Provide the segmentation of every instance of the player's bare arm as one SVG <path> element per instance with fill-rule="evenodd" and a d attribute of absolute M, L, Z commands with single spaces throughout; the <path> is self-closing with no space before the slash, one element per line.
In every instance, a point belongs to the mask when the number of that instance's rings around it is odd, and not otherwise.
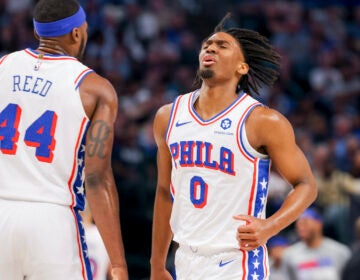
<path fill-rule="evenodd" d="M 172 279 L 170 273 L 166 271 L 165 265 L 168 252 L 172 237 L 172 234 L 169 223 L 172 205 L 170 199 L 170 192 L 171 156 L 165 138 L 172 105 L 170 104 L 160 108 L 155 116 L 153 128 L 155 140 L 158 147 L 157 159 L 158 173 L 158 178 L 154 209 L 152 244 L 151 263 L 151 280 Z"/>
<path fill-rule="evenodd" d="M 265 107 L 258 107 L 250 115 L 246 123 L 246 130 L 250 144 L 261 153 L 268 154 L 274 165 L 282 175 L 293 187 L 293 189 L 284 201 L 280 209 L 270 217 L 265 220 L 258 219 L 254 217 L 244 216 L 237 216 L 237 218 L 247 221 L 247 226 L 239 226 L 237 237 L 242 250 L 251 250 L 261 245 L 266 243 L 268 239 L 295 221 L 298 216 L 315 200 L 317 193 L 316 185 L 309 165 L 305 156 L 296 143 L 293 129 L 287 119 L 278 112 L 272 109 Z"/>
<path fill-rule="evenodd" d="M 94 73 L 86 77 L 80 88 L 81 96 L 86 113 L 91 120 L 87 135 L 87 142 L 85 159 L 86 167 L 85 183 L 87 199 L 97 226 L 103 239 L 109 255 L 112 267 L 112 275 L 113 279 L 128 279 L 127 271 L 120 227 L 119 212 L 119 205 L 118 196 L 111 167 L 111 155 L 113 143 L 114 131 L 114 122 L 116 117 L 118 105 L 116 92 L 110 83 L 105 79 Z"/>

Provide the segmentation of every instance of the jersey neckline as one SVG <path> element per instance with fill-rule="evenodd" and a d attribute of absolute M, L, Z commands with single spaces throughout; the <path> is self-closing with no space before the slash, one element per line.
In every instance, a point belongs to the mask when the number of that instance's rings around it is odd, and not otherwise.
<path fill-rule="evenodd" d="M 223 110 L 209 119 L 205 120 L 197 113 L 194 107 L 194 104 L 198 97 L 199 97 L 200 93 L 199 89 L 192 92 L 189 98 L 188 104 L 188 108 L 191 115 L 199 124 L 206 125 L 216 122 L 218 120 L 223 117 L 231 111 L 248 96 L 245 92 L 242 91 L 236 99 L 228 106 Z"/>
<path fill-rule="evenodd" d="M 77 61 L 78 59 L 72 56 L 67 55 L 63 54 L 57 54 L 41 53 L 31 48 L 26 48 L 24 51 L 31 56 L 38 59 L 40 54 L 44 54 L 43 55 L 42 59 L 47 60 L 75 60 Z"/>

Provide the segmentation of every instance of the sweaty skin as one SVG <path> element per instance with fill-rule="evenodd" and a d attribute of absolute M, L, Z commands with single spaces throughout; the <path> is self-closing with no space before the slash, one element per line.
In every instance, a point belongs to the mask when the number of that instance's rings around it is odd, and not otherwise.
<path fill-rule="evenodd" d="M 250 114 L 245 124 L 248 140 L 251 146 L 261 153 L 267 154 L 283 177 L 292 185 L 293 189 L 286 198 L 278 211 L 266 219 L 262 219 L 239 213 L 234 213 L 233 219 L 245 221 L 245 225 L 240 225 L 235 233 L 241 250 L 250 251 L 266 243 L 268 239 L 276 234 L 296 220 L 299 215 L 315 200 L 317 193 L 315 181 L 308 163 L 303 153 L 296 144 L 293 128 L 285 117 L 275 110 L 265 107 L 257 107 Z M 203 120 L 207 120 L 221 112 L 231 104 L 237 98 L 236 89 L 239 79 L 248 72 L 249 66 L 245 61 L 238 42 L 230 34 L 219 32 L 211 36 L 203 43 L 199 56 L 199 71 L 202 76 L 202 83 L 199 96 L 194 105 L 194 109 Z M 165 137 L 172 107 L 171 103 L 160 108 L 155 116 L 153 130 L 158 149 L 157 159 L 158 173 L 158 179 L 154 210 L 151 268 L 151 280 L 172 279 L 165 266 L 167 254 L 172 238 L 172 233 L 169 223 L 172 206 L 170 199 L 170 192 L 171 156 Z"/>
<path fill-rule="evenodd" d="M 128 275 L 123 244 L 120 226 L 119 211 L 119 203 L 117 191 L 111 167 L 111 157 L 114 133 L 114 124 L 118 109 L 118 102 L 117 95 L 113 87 L 108 80 L 95 73 L 91 73 L 83 79 L 79 89 L 82 102 L 86 114 L 91 121 L 86 138 L 85 169 L 85 178 L 86 196 L 95 222 L 102 238 L 110 259 L 112 280 L 128 280 Z M 85 22 L 78 28 L 74 28 L 71 33 L 59 37 L 49 38 L 43 38 L 35 34 L 39 41 L 39 47 L 37 50 L 41 53 L 50 53 L 65 54 L 79 58 L 82 56 L 87 40 L 87 23 Z"/>

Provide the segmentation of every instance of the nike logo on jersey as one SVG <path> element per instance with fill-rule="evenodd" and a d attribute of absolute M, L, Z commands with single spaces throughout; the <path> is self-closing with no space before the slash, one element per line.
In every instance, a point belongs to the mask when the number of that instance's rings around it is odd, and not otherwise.
<path fill-rule="evenodd" d="M 233 262 L 235 260 L 232 260 L 224 262 L 221 260 L 219 263 L 219 267 L 222 267 Z"/>
<path fill-rule="evenodd" d="M 189 123 L 191 123 L 191 121 L 183 122 L 181 122 L 177 121 L 175 125 L 177 127 L 179 127 L 185 125 Z"/>

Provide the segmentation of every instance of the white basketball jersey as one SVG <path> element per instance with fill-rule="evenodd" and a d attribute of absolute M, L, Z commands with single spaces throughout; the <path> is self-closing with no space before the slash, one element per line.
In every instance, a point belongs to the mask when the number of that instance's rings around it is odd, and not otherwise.
<path fill-rule="evenodd" d="M 236 238 L 236 228 L 243 222 L 232 219 L 234 215 L 242 214 L 265 218 L 265 210 L 270 164 L 270 160 L 264 155 L 259 153 L 249 145 L 245 130 L 245 120 L 254 107 L 263 105 L 247 94 L 243 93 L 225 110 L 208 120 L 203 120 L 195 111 L 193 105 L 200 92 L 196 91 L 178 97 L 173 105 L 166 137 L 172 158 L 171 193 L 173 200 L 173 205 L 170 222 L 174 236 L 174 240 L 183 245 L 188 245 L 193 247 L 229 250 L 239 247 Z M 256 254 L 262 254 L 262 263 L 266 258 L 266 249 L 263 245 Z M 250 262 L 253 254 L 244 253 L 244 258 Z"/>
<path fill-rule="evenodd" d="M 0 103 L 0 198 L 12 200 L 38 201 L 68 205 L 82 209 L 84 205 L 84 185 L 84 167 L 85 135 L 89 122 L 84 110 L 79 93 L 79 86 L 83 78 L 93 70 L 80 63 L 76 58 L 63 55 L 44 55 L 30 49 L 26 49 L 4 56 L 0 61 L 0 82 L 1 86 Z"/>

